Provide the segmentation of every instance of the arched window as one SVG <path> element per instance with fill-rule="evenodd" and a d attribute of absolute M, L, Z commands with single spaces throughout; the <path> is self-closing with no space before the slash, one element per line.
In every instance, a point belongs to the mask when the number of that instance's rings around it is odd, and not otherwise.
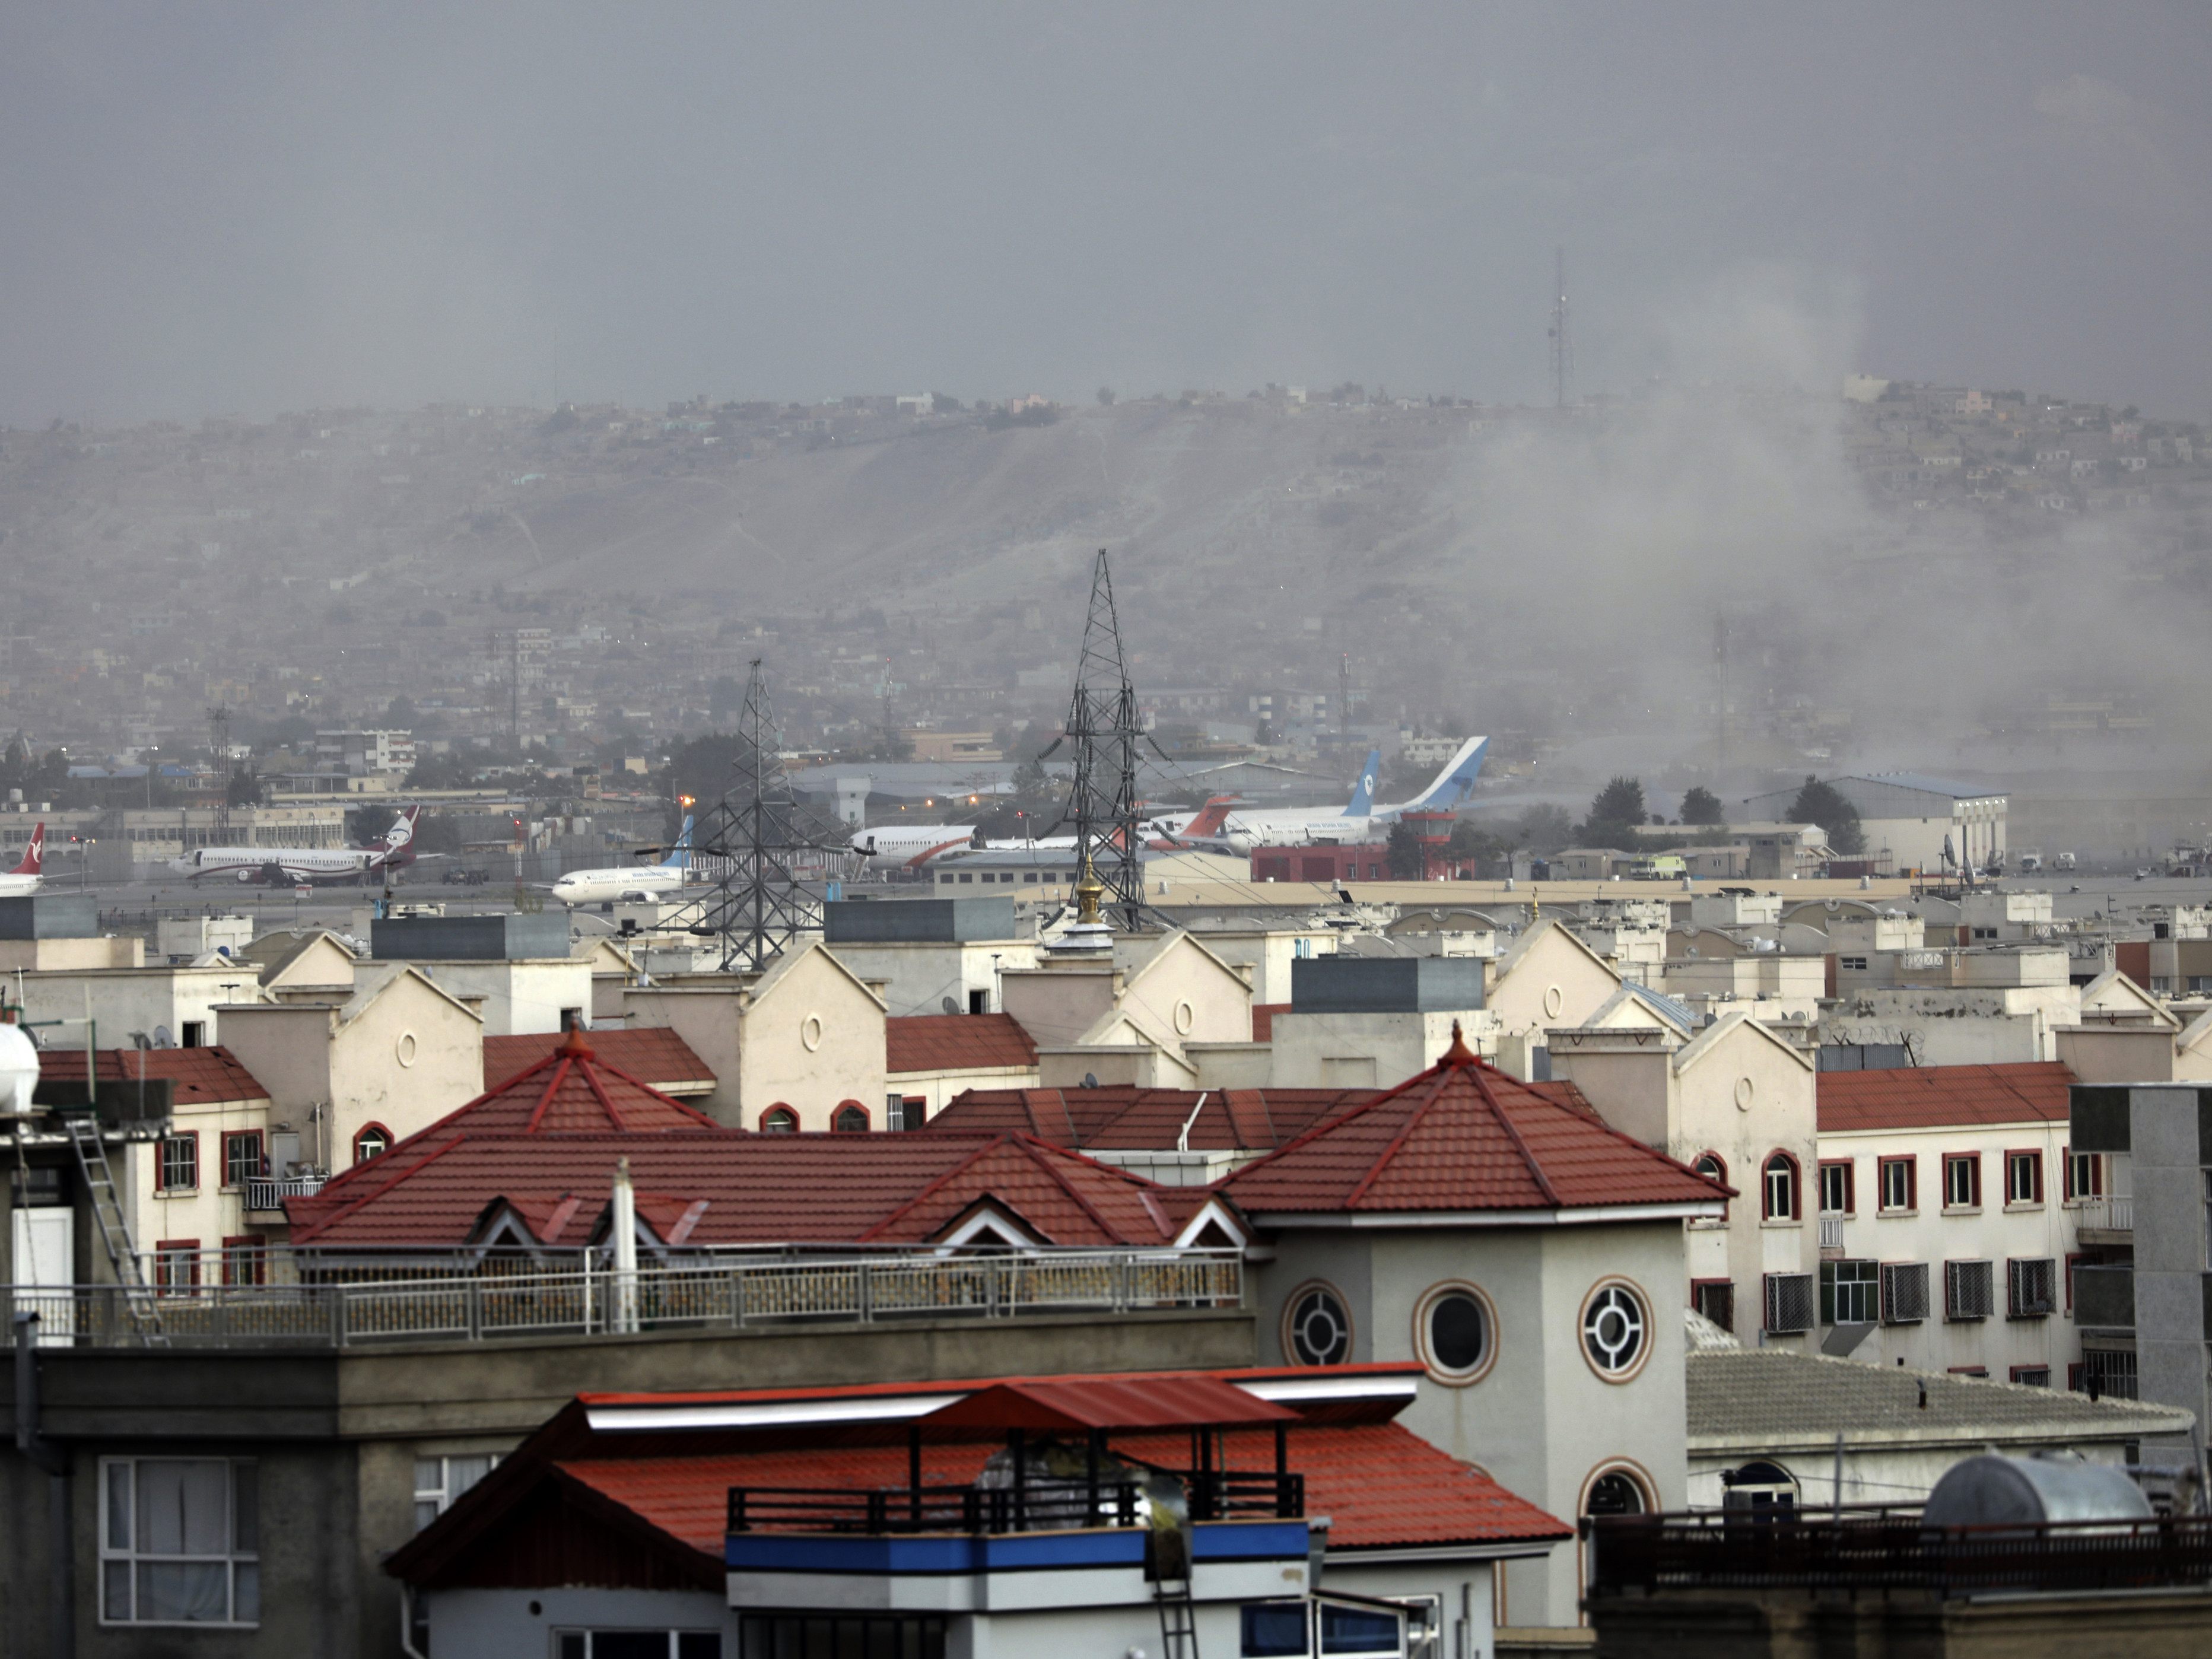
<path fill-rule="evenodd" d="M 1342 1299 L 1332 1286 L 1312 1283 L 1294 1292 L 1285 1311 L 1282 1346 L 1292 1362 L 1308 1366 L 1340 1364 L 1349 1358 L 1352 1326 Z"/>
<path fill-rule="evenodd" d="M 1796 1161 L 1786 1152 L 1777 1152 L 1769 1156 L 1763 1168 L 1764 1218 L 1768 1220 L 1794 1220 L 1799 1218 L 1799 1170 Z"/>
<path fill-rule="evenodd" d="M 354 1139 L 354 1159 L 356 1164 L 364 1163 L 383 1153 L 392 1143 L 392 1135 L 383 1125 L 371 1122 L 357 1132 Z"/>
<path fill-rule="evenodd" d="M 766 1133 L 796 1133 L 799 1127 L 798 1115 L 790 1106 L 779 1103 L 764 1110 L 760 1121 L 760 1132 Z"/>
<path fill-rule="evenodd" d="M 833 1114 L 832 1127 L 834 1132 L 841 1133 L 865 1133 L 870 1129 L 870 1119 L 866 1109 L 855 1100 L 848 1099 L 840 1103 Z"/>
<path fill-rule="evenodd" d="M 1642 1482 L 1631 1472 L 1616 1467 L 1599 1474 L 1589 1485 L 1583 1508 L 1583 1514 L 1593 1516 L 1632 1516 L 1646 1513 L 1652 1505 Z"/>
<path fill-rule="evenodd" d="M 1728 1179 L 1726 1161 L 1716 1152 L 1708 1151 L 1702 1153 L 1694 1160 L 1692 1167 L 1698 1174 L 1725 1185 Z M 1724 1222 L 1729 1217 L 1729 1206 L 1724 1200 L 1722 1218 Z"/>

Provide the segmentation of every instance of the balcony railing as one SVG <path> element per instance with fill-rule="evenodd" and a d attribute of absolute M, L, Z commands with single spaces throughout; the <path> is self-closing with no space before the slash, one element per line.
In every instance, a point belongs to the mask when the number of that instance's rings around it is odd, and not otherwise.
<path fill-rule="evenodd" d="M 237 1261 L 156 1256 L 149 1266 L 147 1290 L 110 1285 L 9 1287 L 7 1312 L 38 1311 L 46 1343 L 64 1339 L 78 1346 L 350 1346 L 370 1343 L 470 1342 L 561 1335 L 627 1336 L 651 1332 L 1236 1308 L 1243 1304 L 1243 1259 L 1237 1250 L 1043 1250 L 986 1255 L 927 1252 L 849 1259 L 699 1261 L 618 1274 L 583 1257 L 575 1271 L 373 1278 L 356 1282 L 316 1282 L 319 1276 L 374 1272 L 281 1253 L 241 1253 Z M 267 1283 L 216 1282 L 252 1274 Z M 314 1277 L 274 1282 L 302 1269 Z"/>
<path fill-rule="evenodd" d="M 1789 1518 L 1740 1511 L 1586 1519 L 1582 1525 L 1594 1544 L 1593 1594 L 1599 1596 L 1683 1590 L 1785 1589 L 1917 1591 L 1946 1596 L 1997 1590 L 2106 1591 L 2212 1583 L 2212 1517 L 2200 1516 L 1929 1528 L 1917 1518 L 1808 1513 Z"/>
<path fill-rule="evenodd" d="M 245 1184 L 245 1207 L 248 1212 L 281 1210 L 286 1198 L 313 1197 L 320 1191 L 327 1177 L 322 1176 L 295 1176 L 288 1178 L 259 1177 L 249 1179 Z"/>
<path fill-rule="evenodd" d="M 2133 1231 L 2132 1195 L 2107 1195 L 2091 1198 L 2080 1201 L 2075 1211 L 2075 1221 L 2077 1231 Z"/>
<path fill-rule="evenodd" d="M 933 1532 L 1000 1533 L 1148 1525 L 1150 1504 L 1145 1488 L 1133 1483 L 1101 1483 L 1094 1491 L 1058 1479 L 1018 1492 L 1011 1487 L 965 1486 L 879 1488 L 730 1488 L 727 1496 L 727 1531 L 747 1532 L 887 1534 Z M 1208 1470 L 1176 1473 L 1194 1521 L 1249 1518 L 1298 1518 L 1305 1513 L 1303 1474 Z"/>

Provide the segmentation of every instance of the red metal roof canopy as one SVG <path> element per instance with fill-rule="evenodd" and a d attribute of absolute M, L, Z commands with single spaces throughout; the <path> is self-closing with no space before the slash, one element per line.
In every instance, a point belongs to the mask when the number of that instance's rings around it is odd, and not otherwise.
<path fill-rule="evenodd" d="M 1265 1401 L 1218 1378 L 1204 1375 L 1155 1376 L 1126 1379 L 1105 1377 L 1000 1382 L 981 1389 L 916 1419 L 922 1425 L 1078 1431 L 1121 1431 L 1254 1425 L 1301 1420 L 1298 1412 Z"/>

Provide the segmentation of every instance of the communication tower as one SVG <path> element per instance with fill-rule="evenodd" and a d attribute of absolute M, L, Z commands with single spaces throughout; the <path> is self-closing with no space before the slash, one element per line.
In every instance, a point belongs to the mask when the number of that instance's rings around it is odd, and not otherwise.
<path fill-rule="evenodd" d="M 822 901 L 794 874 L 795 854 L 817 850 L 821 843 L 798 805 L 781 758 L 781 735 L 775 719 L 761 659 L 753 659 L 740 720 L 734 779 L 708 814 L 702 833 L 694 833 L 695 863 L 714 873 L 716 883 L 692 932 L 720 939 L 720 970 L 760 971 L 802 935 L 820 933 L 823 924 Z"/>
<path fill-rule="evenodd" d="M 233 714 L 225 704 L 219 704 L 206 710 L 214 752 L 216 798 L 212 840 L 216 845 L 227 845 L 230 838 L 230 798 L 233 776 L 233 763 L 228 728 Z"/>
<path fill-rule="evenodd" d="M 1074 782 L 1068 811 L 1075 822 L 1076 866 L 1093 872 L 1103 885 L 1103 907 L 1122 930 L 1137 928 L 1144 909 L 1136 777 L 1138 743 L 1143 735 L 1119 632 L 1107 556 L 1103 548 L 1097 553 L 1084 638 L 1064 738 L 1074 744 Z"/>

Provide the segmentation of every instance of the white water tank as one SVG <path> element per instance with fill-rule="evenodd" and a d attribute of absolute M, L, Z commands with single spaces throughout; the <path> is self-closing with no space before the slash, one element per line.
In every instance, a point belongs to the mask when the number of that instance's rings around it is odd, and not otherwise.
<path fill-rule="evenodd" d="M 39 1053 L 27 1033 L 13 1022 L 0 1023 L 0 1110 L 28 1115 L 33 1109 L 32 1097 L 41 1072 Z"/>
<path fill-rule="evenodd" d="M 1923 1510 L 1923 1522 L 1929 1527 L 2148 1518 L 2154 1512 L 2140 1488 L 2120 1469 L 2069 1458 L 2018 1457 L 1984 1455 L 1966 1459 L 1946 1472 L 1931 1492 Z"/>

